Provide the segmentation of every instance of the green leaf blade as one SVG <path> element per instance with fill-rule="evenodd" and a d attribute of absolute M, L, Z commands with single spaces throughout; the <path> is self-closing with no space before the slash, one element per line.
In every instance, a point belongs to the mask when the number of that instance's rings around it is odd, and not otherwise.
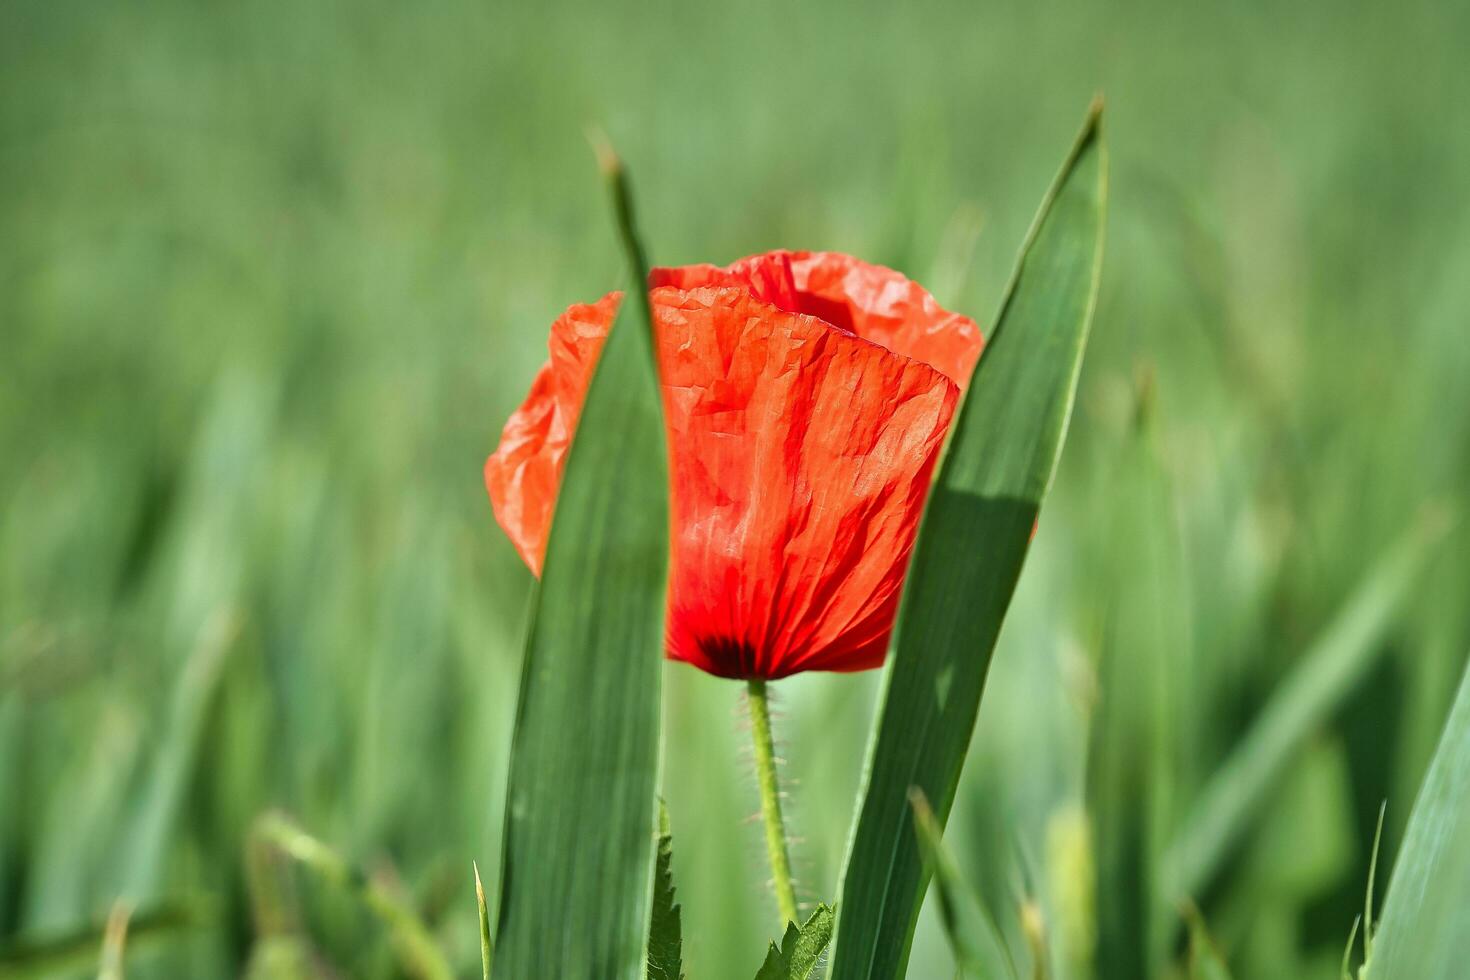
<path fill-rule="evenodd" d="M 647 270 L 633 233 L 625 184 L 614 160 L 612 174 L 623 240 L 631 259 L 633 284 L 601 352 L 566 464 L 531 619 L 512 746 L 495 967 L 497 976 L 642 978 L 650 923 L 655 845 L 655 797 L 659 765 L 659 718 L 668 541 L 667 458 L 646 294 Z"/>
<path fill-rule="evenodd" d="M 1100 130 L 1100 107 L 1094 108 L 1040 210 L 990 340 L 953 426 L 948 449 L 937 474 L 913 556 L 889 656 L 879 714 L 869 752 L 868 770 L 843 880 L 831 975 L 834 980 L 902 976 L 927 879 L 908 803 L 910 788 L 918 788 L 930 801 L 940 828 L 947 818 L 977 714 L 992 651 L 1026 554 L 1039 506 L 1052 477 L 1069 418 L 1099 280 L 1106 169 Z"/>
<path fill-rule="evenodd" d="M 1467 668 L 1442 737 L 1420 791 L 1389 884 L 1381 919 L 1373 936 L 1371 955 L 1364 974 L 1367 980 L 1448 980 L 1465 976 L 1465 964 L 1470 961 L 1470 672 Z"/>

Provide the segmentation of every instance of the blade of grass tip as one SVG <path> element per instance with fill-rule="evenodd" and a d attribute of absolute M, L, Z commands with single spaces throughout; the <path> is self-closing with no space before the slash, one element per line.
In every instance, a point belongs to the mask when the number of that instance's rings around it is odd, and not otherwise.
<path fill-rule="evenodd" d="M 1431 550 L 1450 525 L 1442 511 L 1428 510 L 1372 569 L 1273 696 L 1227 759 L 1200 792 L 1183 826 L 1165 851 L 1156 885 L 1160 894 L 1178 901 L 1199 893 L 1211 880 L 1227 854 L 1267 805 L 1272 791 L 1295 756 L 1313 733 L 1358 683 L 1383 649 L 1380 639 L 1410 591 Z"/>
<path fill-rule="evenodd" d="M 974 727 L 994 645 L 1027 552 L 1042 500 L 1052 480 L 1068 423 L 1099 282 L 1106 175 L 1099 102 L 1095 103 L 1041 206 L 1022 251 L 993 332 L 952 425 L 947 446 L 936 473 L 911 561 L 893 634 L 841 887 L 831 980 L 902 976 L 927 880 L 907 798 L 911 786 L 925 793 L 941 829 L 946 821 Z"/>
<path fill-rule="evenodd" d="M 243 851 L 245 880 L 254 929 L 250 949 L 240 976 L 244 980 L 315 980 L 319 977 L 312 944 L 301 928 L 293 860 L 259 835 L 251 833 L 246 835 Z"/>
<path fill-rule="evenodd" d="M 1020 917 L 1022 930 L 1032 957 L 1032 980 L 1049 980 L 1050 974 L 1048 963 L 1048 947 L 1045 930 L 1045 921 L 1040 907 L 1033 899 L 1024 899 L 1020 908 Z"/>
<path fill-rule="evenodd" d="M 999 980 L 1003 977 L 1020 980 L 1014 961 L 987 909 L 964 880 L 942 840 L 942 831 L 921 791 L 914 789 L 910 795 L 920 847 L 938 892 L 941 922 L 953 953 L 962 972 L 988 980 Z"/>
<path fill-rule="evenodd" d="M 1352 980 L 1351 973 L 1351 957 L 1354 945 L 1362 920 L 1360 915 L 1355 917 L 1345 945 L 1341 962 L 1340 973 L 1341 980 Z"/>
<path fill-rule="evenodd" d="M 105 927 L 98 976 L 98 980 L 124 980 L 124 959 L 129 920 L 131 915 L 131 907 L 124 901 L 120 900 L 115 902 L 109 914 Z"/>
<path fill-rule="evenodd" d="M 594 141 L 613 202 L 618 235 L 628 260 L 631 284 L 598 359 L 565 465 L 539 584 L 534 594 L 511 746 L 495 953 L 497 971 L 503 975 L 642 979 L 651 917 L 656 835 L 655 799 L 660 765 L 660 694 L 669 538 L 667 457 L 647 292 L 647 264 L 636 232 L 628 174 L 604 141 Z"/>
<path fill-rule="evenodd" d="M 1368 980 L 1462 980 L 1470 957 L 1470 673 L 1467 669 L 1412 811 L 1390 878 L 1380 920 L 1373 942 L 1371 959 L 1361 973 Z"/>
<path fill-rule="evenodd" d="M 654 330 L 650 296 L 646 287 L 649 264 L 635 220 L 631 187 L 625 167 L 604 132 L 595 129 L 589 132 L 589 137 L 599 168 L 608 184 L 614 209 L 615 223 L 621 246 L 638 289 L 631 290 L 630 298 L 635 299 L 648 345 L 647 352 L 649 363 L 656 370 L 653 343 Z"/>
<path fill-rule="evenodd" d="M 454 973 L 433 935 L 404 897 L 380 879 L 368 875 L 344 858 L 330 846 L 303 830 L 281 814 L 272 812 L 261 815 L 252 831 L 259 839 L 275 847 L 322 879 L 350 892 L 388 928 L 403 967 L 408 974 L 426 980 L 452 980 Z"/>
<path fill-rule="evenodd" d="M 487 901 L 477 863 L 472 863 L 478 912 L 483 980 L 490 980 L 493 957 L 493 945 Z"/>
<path fill-rule="evenodd" d="M 277 848 L 258 834 L 247 834 L 244 849 L 244 870 L 247 889 L 250 899 L 255 936 L 259 940 L 291 935 L 299 931 L 299 910 L 290 859 Z"/>
<path fill-rule="evenodd" d="M 1206 925 L 1203 915 L 1193 901 L 1185 901 L 1183 905 L 1183 917 L 1189 926 L 1189 980 L 1232 980 L 1231 974 L 1226 963 Z"/>
<path fill-rule="evenodd" d="M 1388 801 L 1384 800 L 1380 805 L 1370 858 L 1365 894 L 1363 920 L 1364 963 L 1371 961 L 1374 929 L 1373 916 L 1373 908 L 1375 889 L 1376 868 L 1380 850 L 1382 829 Z"/>

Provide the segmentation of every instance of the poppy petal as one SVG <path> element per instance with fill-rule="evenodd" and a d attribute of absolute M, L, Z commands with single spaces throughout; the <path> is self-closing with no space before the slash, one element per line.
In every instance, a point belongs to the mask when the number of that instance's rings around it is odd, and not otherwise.
<path fill-rule="evenodd" d="M 787 312 L 803 312 L 797 291 L 789 252 L 777 251 L 747 257 L 724 267 L 705 264 L 668 268 L 655 268 L 650 271 L 649 287 L 673 286 L 685 291 L 704 286 L 738 286 L 744 288 L 757 298 Z"/>
<path fill-rule="evenodd" d="M 800 311 L 813 315 L 905 356 L 920 360 L 944 374 L 961 387 L 966 387 L 983 345 L 982 333 L 972 319 L 944 310 L 925 289 L 896 271 L 835 252 L 792 252 L 790 262 Z"/>
<path fill-rule="evenodd" d="M 539 577 L 555 499 L 565 458 L 601 346 L 611 328 L 622 294 L 614 291 L 592 304 L 573 304 L 553 323 L 549 343 L 550 357 L 537 374 L 527 398 L 505 424 L 499 446 L 484 466 L 484 476 L 497 520 L 527 565 Z"/>

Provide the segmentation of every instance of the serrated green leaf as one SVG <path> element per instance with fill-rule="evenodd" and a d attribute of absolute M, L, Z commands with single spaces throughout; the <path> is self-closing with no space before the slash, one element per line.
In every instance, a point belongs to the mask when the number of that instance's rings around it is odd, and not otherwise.
<path fill-rule="evenodd" d="M 672 872 L 672 838 L 666 804 L 659 800 L 659 831 L 654 882 L 654 892 L 648 948 L 647 977 L 651 980 L 682 980 L 682 936 L 680 908 L 674 901 L 675 893 Z"/>
<path fill-rule="evenodd" d="M 927 880 L 907 800 L 912 786 L 929 798 L 940 826 L 946 821 L 974 726 L 993 648 L 1025 557 L 1042 498 L 1052 478 L 1070 414 L 1099 279 L 1106 169 L 1097 106 L 1091 112 L 1034 222 L 990 340 L 954 422 L 947 450 L 937 472 L 911 563 L 885 672 L 880 711 L 870 745 L 865 783 L 844 872 L 831 976 L 836 980 L 901 977 Z"/>
<path fill-rule="evenodd" d="M 599 357 L 565 466 L 538 590 L 533 601 L 510 762 L 496 955 L 496 976 L 642 978 L 651 914 L 659 746 L 659 718 L 668 542 L 667 460 L 646 287 L 647 267 L 635 236 L 626 184 L 614 160 L 610 169 L 632 284 Z"/>
<path fill-rule="evenodd" d="M 1357 684 L 1382 648 L 1379 639 L 1410 591 L 1432 545 L 1446 530 L 1442 515 L 1431 512 L 1419 520 L 1369 574 L 1274 695 L 1239 744 L 1200 793 L 1188 819 L 1163 859 L 1158 886 L 1159 894 L 1180 899 L 1198 894 L 1209 882 L 1234 843 L 1253 825 L 1289 766 L 1313 732 Z"/>
<path fill-rule="evenodd" d="M 1468 669 L 1415 804 L 1389 883 L 1380 922 L 1373 936 L 1371 955 L 1364 971 L 1365 980 L 1460 980 L 1470 962 L 1470 673 Z"/>
<path fill-rule="evenodd" d="M 942 840 L 942 830 L 922 793 L 916 790 L 911 796 L 916 830 L 926 865 L 932 875 L 939 900 L 941 922 L 958 966 L 964 974 L 988 980 L 1000 980 L 1005 977 L 1018 980 L 1015 964 L 994 921 L 983 904 L 964 880 Z"/>
<path fill-rule="evenodd" d="M 780 948 L 771 943 L 765 960 L 754 980 L 805 980 L 812 974 L 831 939 L 834 923 L 834 909 L 824 904 L 819 906 L 799 929 L 795 923 L 788 923 Z"/>

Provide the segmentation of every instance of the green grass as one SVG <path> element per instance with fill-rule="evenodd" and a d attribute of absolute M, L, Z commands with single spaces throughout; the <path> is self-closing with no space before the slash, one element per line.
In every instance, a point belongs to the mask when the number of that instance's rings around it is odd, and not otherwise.
<path fill-rule="evenodd" d="M 529 578 L 493 522 L 479 469 L 540 361 L 553 316 L 622 284 L 623 266 L 583 126 L 603 124 L 639 179 L 640 222 L 653 262 L 719 261 L 773 246 L 838 248 L 906 270 L 956 310 L 991 316 L 1032 213 L 1092 92 L 1107 92 L 1111 187 L 1104 278 L 1069 442 L 999 646 L 944 842 L 1024 963 L 1019 900 L 1037 899 L 1058 977 L 1136 980 L 1185 949 L 1154 876 L 1216 773 L 1427 504 L 1463 518 L 1470 507 L 1470 130 L 1464 127 L 1463 4 L 1121 5 L 666 4 L 631 13 L 610 5 L 14 2 L 0 9 L 0 949 L 75 942 L 126 895 L 149 928 L 127 944 L 128 977 L 237 976 L 247 960 L 307 949 L 348 976 L 397 976 L 394 941 L 351 891 L 273 862 L 266 906 L 246 883 L 249 828 L 274 807 L 363 871 L 402 890 L 464 977 L 480 969 L 471 859 L 495 882 Z M 1383 618 L 1365 674 L 1317 713 L 1195 900 L 1233 976 L 1333 980 L 1365 885 L 1377 808 L 1388 799 L 1378 902 L 1470 647 L 1470 531 L 1462 518 L 1426 555 L 1426 567 Z M 665 665 L 665 771 L 687 974 L 695 980 L 753 977 L 773 935 L 753 775 L 738 725 L 738 685 Z M 836 895 L 877 675 L 799 677 L 772 686 L 802 911 Z M 915 936 L 911 976 L 951 976 L 951 959 L 932 895 Z"/>

